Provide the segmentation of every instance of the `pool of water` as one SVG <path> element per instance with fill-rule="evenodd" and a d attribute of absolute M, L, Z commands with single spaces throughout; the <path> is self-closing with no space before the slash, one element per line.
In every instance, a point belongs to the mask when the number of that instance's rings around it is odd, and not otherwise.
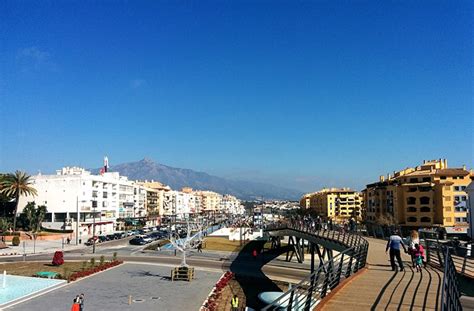
<path fill-rule="evenodd" d="M 65 280 L 46 279 L 40 278 L 9 275 L 6 276 L 6 286 L 7 287 L 3 288 L 3 274 L 0 274 L 0 307 L 6 304 L 26 296 L 37 293 L 43 290 L 62 284 L 66 282 Z"/>

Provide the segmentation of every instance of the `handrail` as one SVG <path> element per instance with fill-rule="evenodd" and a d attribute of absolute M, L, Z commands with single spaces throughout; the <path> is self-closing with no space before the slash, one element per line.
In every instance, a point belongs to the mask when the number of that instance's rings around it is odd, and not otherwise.
<path fill-rule="evenodd" d="M 278 226 L 270 226 L 266 228 L 267 231 L 282 230 L 286 229 L 296 231 L 307 233 L 312 235 L 329 239 L 347 246 L 345 250 L 325 262 L 320 262 L 319 266 L 315 271 L 261 310 L 278 310 L 282 309 L 293 310 L 311 310 L 332 290 L 338 286 L 341 281 L 349 277 L 365 266 L 368 249 L 368 243 L 365 239 L 358 235 L 334 230 L 310 230 L 310 228 L 303 226 L 298 226 L 294 228 L 285 224 Z"/>
<path fill-rule="evenodd" d="M 458 281 L 456 275 L 456 268 L 453 261 L 451 256 L 449 247 L 444 247 L 443 253 L 444 257 L 444 270 L 442 290 L 441 303 L 441 310 L 443 311 L 448 310 L 461 311 L 462 307 L 460 301 L 460 297 L 459 286 Z"/>

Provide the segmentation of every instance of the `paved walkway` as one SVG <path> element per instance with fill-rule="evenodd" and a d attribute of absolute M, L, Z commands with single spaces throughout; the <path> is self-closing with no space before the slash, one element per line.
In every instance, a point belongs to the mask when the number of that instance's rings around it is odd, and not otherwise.
<path fill-rule="evenodd" d="M 440 309 L 440 302 L 442 278 L 443 276 L 441 272 L 428 266 L 419 274 L 411 266 L 410 256 L 403 254 L 402 257 L 405 267 L 405 271 L 401 272 L 392 272 L 388 256 L 385 253 L 386 242 L 379 240 L 368 238 L 370 244 L 368 258 L 368 269 L 360 274 L 355 276 L 354 279 L 340 289 L 322 306 L 321 310 L 341 310 L 345 309 L 360 310 L 436 310 Z"/>

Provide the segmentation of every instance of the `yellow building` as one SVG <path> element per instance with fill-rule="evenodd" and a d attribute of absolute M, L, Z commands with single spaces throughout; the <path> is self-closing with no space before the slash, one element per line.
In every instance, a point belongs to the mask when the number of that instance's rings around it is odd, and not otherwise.
<path fill-rule="evenodd" d="M 154 217 L 160 217 L 164 215 L 164 193 L 171 191 L 170 187 L 156 181 L 146 181 L 142 182 L 138 182 L 138 184 L 144 186 L 147 191 L 147 211 L 149 216 Z"/>
<path fill-rule="evenodd" d="M 380 176 L 379 181 L 368 185 L 363 192 L 365 197 L 366 207 L 365 219 L 370 222 L 375 222 L 383 224 L 396 223 L 403 226 L 416 227 L 430 227 L 435 226 L 467 228 L 467 194 L 464 190 L 474 178 L 474 174 L 464 168 L 449 168 L 445 159 L 424 161 L 422 165 L 412 168 L 408 168 L 387 176 Z"/>
<path fill-rule="evenodd" d="M 362 210 L 363 202 L 362 204 L 363 197 L 361 194 L 348 188 L 341 188 L 343 189 L 333 188 L 327 189 L 325 188 L 320 191 L 304 195 L 300 201 L 300 206 L 304 208 L 310 208 L 315 210 L 320 216 L 333 219 L 338 223 L 351 218 L 361 220 Z"/>

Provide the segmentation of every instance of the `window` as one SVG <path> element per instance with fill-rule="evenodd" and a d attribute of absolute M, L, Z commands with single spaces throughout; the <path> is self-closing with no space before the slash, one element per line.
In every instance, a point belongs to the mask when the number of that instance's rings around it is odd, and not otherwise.
<path fill-rule="evenodd" d="M 430 198 L 428 197 L 421 197 L 420 199 L 420 203 L 423 204 L 429 204 L 430 202 Z"/>
<path fill-rule="evenodd" d="M 420 221 L 423 222 L 427 223 L 431 222 L 431 218 L 429 217 L 421 217 Z"/>
<path fill-rule="evenodd" d="M 429 177 L 425 177 L 421 180 L 423 180 L 423 182 L 430 182 L 431 180 L 431 178 Z"/>
<path fill-rule="evenodd" d="M 462 222 L 462 218 L 460 217 L 455 217 L 455 222 L 457 223 Z"/>
<path fill-rule="evenodd" d="M 466 188 L 466 186 L 461 186 L 461 190 L 463 190 L 463 192 Z"/>
<path fill-rule="evenodd" d="M 417 218 L 415 217 L 408 217 L 407 220 L 407 222 L 417 222 Z"/>
<path fill-rule="evenodd" d="M 408 190 L 408 192 L 416 192 L 417 190 L 417 188 L 415 187 L 410 187 Z"/>
<path fill-rule="evenodd" d="M 446 196 L 445 198 L 444 196 L 445 201 L 451 201 L 451 197 L 450 196 Z"/>
<path fill-rule="evenodd" d="M 417 183 L 418 181 L 418 179 L 416 178 L 410 178 L 410 183 Z"/>
<path fill-rule="evenodd" d="M 430 212 L 431 211 L 429 207 L 427 206 L 423 206 L 420 208 L 420 212 Z"/>
<path fill-rule="evenodd" d="M 407 208 L 408 213 L 409 212 L 416 212 L 417 211 L 416 207 L 410 206 Z"/>
<path fill-rule="evenodd" d="M 408 197 L 407 200 L 407 204 L 416 204 L 416 198 L 414 197 Z"/>
<path fill-rule="evenodd" d="M 461 196 L 461 200 L 464 201 L 468 200 L 467 199 L 467 197 L 465 196 Z"/>
<path fill-rule="evenodd" d="M 454 186 L 454 191 L 460 191 L 460 187 L 458 186 Z"/>
<path fill-rule="evenodd" d="M 441 176 L 440 179 L 442 180 L 446 180 L 447 177 L 445 176 Z"/>

